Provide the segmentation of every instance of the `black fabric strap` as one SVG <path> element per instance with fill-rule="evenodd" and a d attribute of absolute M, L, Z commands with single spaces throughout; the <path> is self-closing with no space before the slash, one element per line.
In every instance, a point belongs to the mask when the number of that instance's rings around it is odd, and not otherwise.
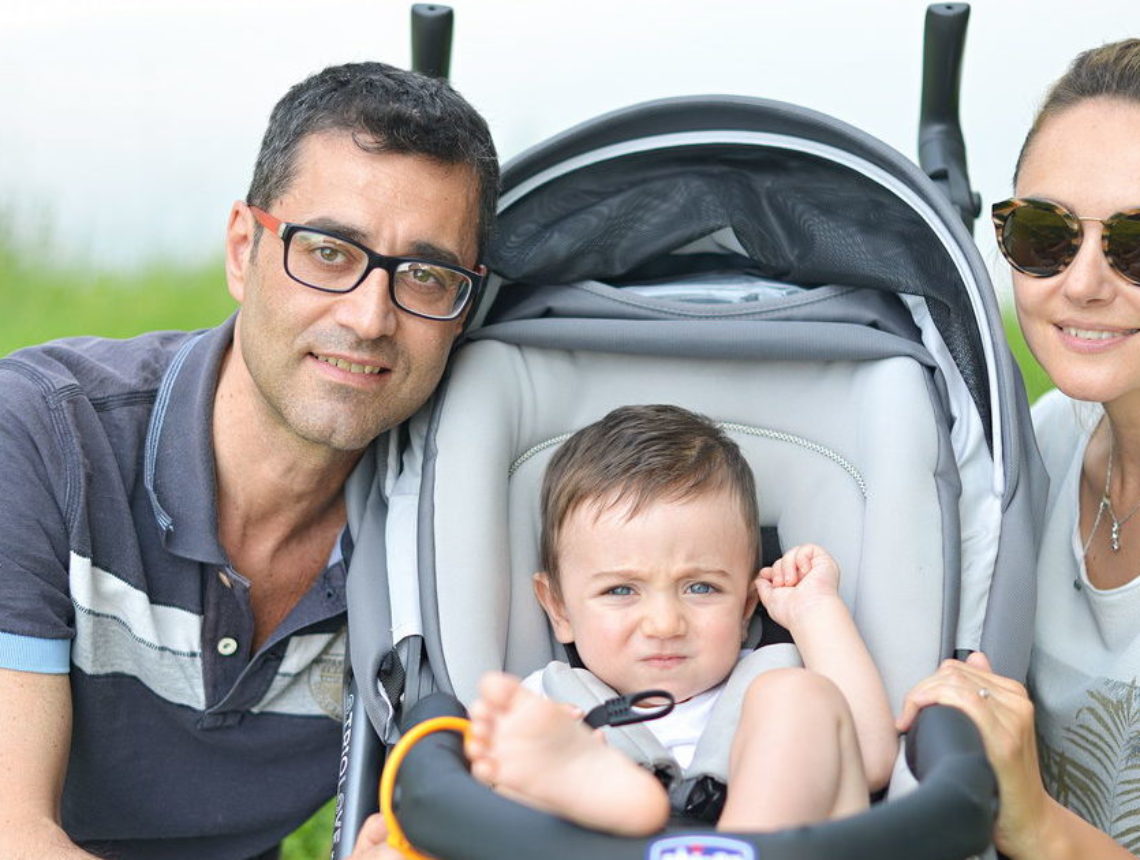
<path fill-rule="evenodd" d="M 381 662 L 378 674 L 378 681 L 393 709 L 397 709 L 405 688 L 406 680 L 405 668 L 398 652 L 399 646 L 386 653 Z"/>

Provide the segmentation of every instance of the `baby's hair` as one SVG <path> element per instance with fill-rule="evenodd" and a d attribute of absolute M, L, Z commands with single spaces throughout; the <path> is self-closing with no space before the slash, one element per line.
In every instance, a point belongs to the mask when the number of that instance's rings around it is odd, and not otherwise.
<path fill-rule="evenodd" d="M 1014 174 L 1015 186 L 1023 162 L 1033 141 L 1044 124 L 1051 118 L 1071 107 L 1093 98 L 1105 98 L 1140 104 L 1140 39 L 1130 38 L 1087 50 L 1078 55 L 1064 74 L 1051 87 L 1038 111 L 1018 156 Z"/>
<path fill-rule="evenodd" d="M 562 530 L 569 515 L 584 504 L 595 503 L 601 511 L 619 505 L 628 505 L 627 516 L 631 518 L 655 501 L 684 501 L 708 492 L 727 489 L 735 496 L 758 568 L 760 560 L 760 528 L 754 474 L 736 444 L 710 419 L 673 405 L 636 405 L 621 407 L 573 434 L 558 450 L 547 469 L 542 487 L 541 508 L 542 515 L 541 562 L 554 590 L 558 593 L 558 550 Z"/>

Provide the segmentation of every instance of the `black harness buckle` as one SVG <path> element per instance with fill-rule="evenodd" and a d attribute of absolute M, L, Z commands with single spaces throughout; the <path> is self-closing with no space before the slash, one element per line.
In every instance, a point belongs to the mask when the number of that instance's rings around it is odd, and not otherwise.
<path fill-rule="evenodd" d="M 676 700 L 669 692 L 661 690 L 649 690 L 613 697 L 590 710 L 582 720 L 592 728 L 627 725 L 663 717 L 673 710 Z M 634 706 L 641 702 L 651 699 L 666 699 L 665 703 L 655 707 L 645 708 L 635 711 Z"/>

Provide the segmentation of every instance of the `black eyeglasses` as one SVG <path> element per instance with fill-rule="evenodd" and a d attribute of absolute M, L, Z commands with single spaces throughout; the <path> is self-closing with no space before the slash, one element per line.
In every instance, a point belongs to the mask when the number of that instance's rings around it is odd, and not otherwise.
<path fill-rule="evenodd" d="M 446 321 L 458 318 L 483 280 L 485 269 L 476 272 L 454 265 L 423 259 L 382 255 L 354 241 L 330 232 L 303 225 L 285 222 L 250 204 L 250 209 L 257 221 L 283 240 L 285 272 L 294 280 L 307 287 L 331 293 L 347 293 L 359 286 L 375 268 L 383 269 L 389 276 L 389 290 L 393 303 L 405 312 L 428 319 Z"/>
<path fill-rule="evenodd" d="M 1140 286 L 1140 208 L 1121 211 L 1103 219 L 1077 215 L 1053 201 L 1030 198 L 1013 198 L 993 205 L 992 214 L 997 236 L 997 243 L 1007 261 L 1017 270 L 1032 277 L 1044 278 L 1054 276 L 1065 270 L 1076 257 L 1083 239 L 1083 221 L 1097 221 L 1103 224 L 1101 247 L 1109 265 L 1130 283 Z"/>

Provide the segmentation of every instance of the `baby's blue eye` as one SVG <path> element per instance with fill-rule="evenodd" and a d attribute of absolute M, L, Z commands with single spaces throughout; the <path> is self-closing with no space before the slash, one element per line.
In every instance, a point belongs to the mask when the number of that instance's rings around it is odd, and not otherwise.
<path fill-rule="evenodd" d="M 716 592 L 718 590 L 712 585 L 705 582 L 698 582 L 690 585 L 688 589 L 690 593 L 699 594 L 711 594 Z"/>
<path fill-rule="evenodd" d="M 634 593 L 632 588 L 627 585 L 618 585 L 610 588 L 605 593 L 609 595 L 620 596 L 628 596 Z"/>

